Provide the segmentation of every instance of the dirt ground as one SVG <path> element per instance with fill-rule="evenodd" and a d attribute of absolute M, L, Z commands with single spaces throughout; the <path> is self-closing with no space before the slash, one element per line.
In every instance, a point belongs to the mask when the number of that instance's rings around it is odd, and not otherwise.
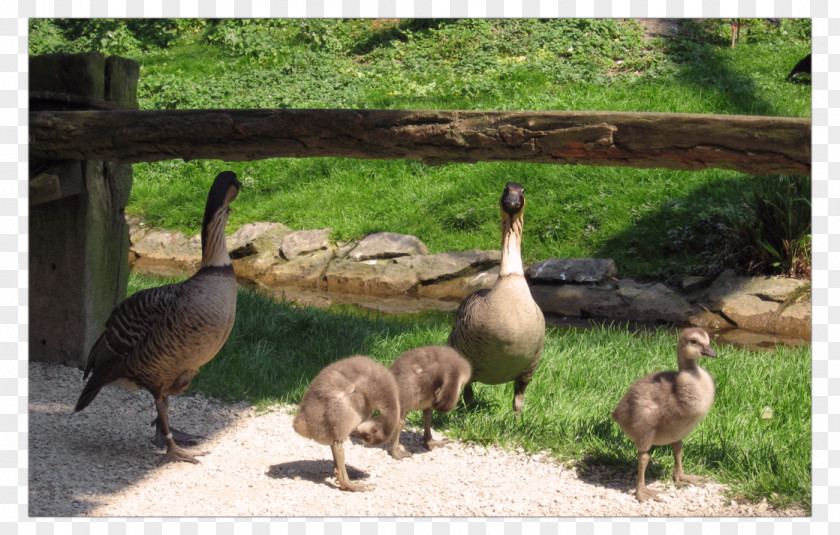
<path fill-rule="evenodd" d="M 400 439 L 413 456 L 396 462 L 381 448 L 369 448 L 353 443 L 345 444 L 349 477 L 375 486 L 370 492 L 355 493 L 338 490 L 333 474 L 330 449 L 298 436 L 292 429 L 291 407 L 277 407 L 261 415 L 245 403 L 227 404 L 200 396 L 174 396 L 171 400 L 170 418 L 175 427 L 207 437 L 193 451 L 208 451 L 199 464 L 180 463 L 158 464 L 163 452 L 151 444 L 154 405 L 148 392 L 105 388 L 86 410 L 74 414 L 73 407 L 83 385 L 81 369 L 31 362 L 29 366 L 29 516 L 295 516 L 434 517 L 471 516 L 497 517 L 640 516 L 805 516 L 807 512 L 797 509 L 775 510 L 764 504 L 752 505 L 738 504 L 725 496 L 726 487 L 717 483 L 676 489 L 669 477 L 651 483 L 654 488 L 667 489 L 662 503 L 651 501 L 639 504 L 634 498 L 634 472 L 594 468 L 585 473 L 540 454 L 534 455 L 456 442 L 427 453 L 421 445 L 422 430 L 406 429 Z"/>

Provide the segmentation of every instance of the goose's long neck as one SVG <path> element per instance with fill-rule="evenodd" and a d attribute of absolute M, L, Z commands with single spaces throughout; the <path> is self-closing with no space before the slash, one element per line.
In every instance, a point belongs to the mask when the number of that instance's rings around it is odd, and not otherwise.
<path fill-rule="evenodd" d="M 215 266 L 218 267 L 231 265 L 231 260 L 228 253 L 225 237 L 225 228 L 228 217 L 227 206 L 225 205 L 214 212 L 211 217 L 203 222 L 201 246 L 202 246 L 202 256 L 201 267 Z"/>
<path fill-rule="evenodd" d="M 524 273 L 521 256 L 521 242 L 523 227 L 523 216 L 521 212 L 515 216 L 511 216 L 503 211 L 502 226 L 502 242 L 501 257 L 500 276 L 515 274 L 524 275 Z"/>

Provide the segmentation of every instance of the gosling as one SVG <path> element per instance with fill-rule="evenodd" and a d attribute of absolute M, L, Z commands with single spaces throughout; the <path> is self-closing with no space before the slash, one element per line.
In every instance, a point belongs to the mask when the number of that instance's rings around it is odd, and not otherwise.
<path fill-rule="evenodd" d="M 399 460 L 412 455 L 399 445 L 400 434 L 404 426 L 407 413 L 412 410 L 422 410 L 424 427 L 423 443 L 428 450 L 446 444 L 446 440 L 433 440 L 430 427 L 432 409 L 441 412 L 448 412 L 456 406 L 462 388 L 469 381 L 471 374 L 471 365 L 455 350 L 446 346 L 425 346 L 405 352 L 394 361 L 390 368 L 398 385 L 400 406 L 400 418 L 394 431 L 389 452 L 394 459 Z"/>
<path fill-rule="evenodd" d="M 346 470 L 343 444 L 351 435 L 369 446 L 384 445 L 392 435 L 400 416 L 399 399 L 396 381 L 388 368 L 365 356 L 357 355 L 333 363 L 324 368 L 314 379 L 303 396 L 299 412 L 293 420 L 293 428 L 299 435 L 331 447 L 334 463 L 334 472 L 341 489 L 355 492 L 371 490 L 371 487 L 358 483 L 351 483 Z M 356 431 L 357 426 L 367 421 L 365 431 Z"/>
<path fill-rule="evenodd" d="M 638 471 L 636 485 L 636 499 L 641 502 L 651 498 L 662 501 L 657 495 L 662 492 L 645 486 L 645 472 L 650 458 L 649 451 L 652 445 L 672 445 L 675 464 L 673 476 L 676 483 L 697 484 L 702 478 L 685 474 L 682 465 L 682 441 L 707 414 L 714 400 L 714 384 L 710 374 L 697 365 L 697 361 L 703 357 L 718 357 L 711 347 L 708 332 L 699 328 L 689 328 L 680 332 L 678 347 L 678 371 L 661 371 L 650 374 L 640 379 L 631 386 L 611 415 L 629 438 L 635 442 L 638 452 Z"/>

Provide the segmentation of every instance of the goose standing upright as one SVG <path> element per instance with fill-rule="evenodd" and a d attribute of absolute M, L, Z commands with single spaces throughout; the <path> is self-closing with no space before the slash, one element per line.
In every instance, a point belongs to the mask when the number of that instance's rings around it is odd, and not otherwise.
<path fill-rule="evenodd" d="M 210 361 L 224 345 L 234 325 L 236 306 L 236 279 L 226 245 L 225 230 L 230 203 L 237 197 L 241 184 L 233 172 L 225 171 L 216 177 L 207 197 L 201 232 L 202 259 L 199 270 L 187 280 L 137 292 L 118 305 L 107 320 L 105 330 L 94 345 L 88 357 L 83 379 L 91 377 L 85 385 L 74 409 L 80 412 L 94 399 L 103 386 L 112 385 L 133 389 L 147 389 L 154 398 L 158 417 L 151 423 L 157 428 L 154 443 L 168 449 L 160 462 L 181 461 L 197 463 L 195 456 L 207 453 L 189 453 L 177 445 L 192 443 L 198 437 L 170 428 L 168 418 L 168 397 L 185 391 L 200 367 Z"/>
<path fill-rule="evenodd" d="M 700 477 L 685 475 L 682 464 L 682 441 L 707 414 L 714 400 L 714 384 L 710 374 L 696 363 L 701 357 L 717 357 L 711 346 L 708 332 L 699 328 L 688 328 L 680 333 L 678 345 L 678 371 L 664 371 L 652 373 L 636 381 L 628 390 L 611 415 L 629 438 L 635 442 L 638 452 L 638 467 L 636 497 L 640 502 L 650 498 L 661 501 L 657 495 L 661 492 L 645 486 L 645 471 L 650 458 L 649 451 L 652 445 L 672 445 L 675 464 L 673 475 L 676 482 L 693 484 L 699 481 Z"/>
<path fill-rule="evenodd" d="M 400 415 L 398 388 L 394 378 L 386 367 L 363 355 L 356 355 L 335 362 L 327 366 L 315 377 L 302 398 L 299 412 L 293 420 L 293 428 L 300 435 L 330 447 L 333 455 L 334 472 L 341 489 L 352 491 L 364 491 L 371 490 L 367 485 L 351 483 L 346 469 L 343 443 L 352 436 L 369 446 L 376 446 L 386 443 L 393 433 Z"/>
<path fill-rule="evenodd" d="M 470 404 L 473 400 L 472 380 L 488 384 L 500 384 L 515 380 L 513 406 L 516 417 L 521 413 L 524 393 L 540 361 L 545 337 L 545 323 L 543 313 L 533 299 L 525 277 L 521 257 L 521 244 L 525 203 L 525 193 L 522 185 L 512 182 L 507 184 L 500 200 L 502 240 L 500 273 L 493 287 L 476 291 L 466 297 L 458 308 L 448 344 L 459 352 L 472 365 L 472 379 L 464 388 L 464 400 Z"/>

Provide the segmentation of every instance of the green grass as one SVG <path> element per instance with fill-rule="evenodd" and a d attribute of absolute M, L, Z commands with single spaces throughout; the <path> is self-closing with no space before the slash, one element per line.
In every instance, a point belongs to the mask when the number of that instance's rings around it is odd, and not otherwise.
<path fill-rule="evenodd" d="M 620 325 L 583 330 L 548 327 L 542 362 L 526 394 L 522 419 L 512 418 L 512 383 L 498 386 L 475 385 L 477 405 L 468 409 L 462 404 L 448 414 L 433 414 L 432 427 L 458 439 L 482 445 L 497 444 L 509 449 L 522 448 L 528 452 L 548 451 L 559 460 L 574 460 L 583 472 L 591 465 L 610 466 L 626 475 L 635 473 L 637 452 L 608 416 L 631 383 L 649 372 L 676 367 L 676 333 L 663 329 L 639 333 Z M 735 497 L 756 501 L 764 498 L 776 505 L 798 504 L 810 510 L 811 494 L 810 347 L 778 347 L 775 352 L 756 352 L 727 346 L 715 348 L 720 358 L 702 361 L 716 382 L 716 398 L 710 413 L 684 441 L 684 463 L 687 473 L 706 475 L 731 486 Z M 424 345 L 445 343 L 454 317 L 448 313 L 427 314 L 413 319 L 398 319 L 345 311 L 333 312 L 278 303 L 252 290 L 239 292 L 236 323 L 230 338 L 219 354 L 196 375 L 189 390 L 229 401 L 246 400 L 264 411 L 276 404 L 297 404 L 314 376 L 330 362 L 355 354 L 366 354 L 388 366 L 401 352 Z M 648 480 L 668 479 L 674 464 L 670 448 L 654 447 Z M 131 275 L 129 292 L 161 284 L 161 280 Z M 408 428 L 422 427 L 420 411 L 410 413 Z M 769 406 L 774 412 L 772 419 L 761 419 L 762 410 Z"/>
<path fill-rule="evenodd" d="M 600 110 L 746 114 L 803 117 L 810 115 L 810 86 L 783 81 L 790 68 L 810 50 L 810 20 L 783 20 L 779 29 L 761 20 L 751 20 L 743 30 L 741 44 L 730 49 L 726 21 L 683 22 L 680 37 L 644 39 L 641 25 L 631 20 L 556 19 L 348 20 L 155 20 L 124 25 L 118 20 L 31 20 L 30 53 L 97 49 L 137 59 L 142 66 L 138 89 L 140 109 L 231 108 L 354 108 L 532 110 Z M 332 227 L 334 238 L 345 240 L 382 230 L 416 235 L 434 252 L 499 247 L 497 198 L 508 179 L 524 184 L 529 198 L 523 251 L 526 262 L 572 256 L 614 258 L 621 276 L 666 280 L 689 274 L 713 274 L 721 268 L 722 234 L 718 226 L 727 207 L 739 206 L 762 179 L 723 170 L 692 172 L 624 168 L 502 163 L 452 164 L 430 167 L 415 161 L 380 161 L 316 158 L 312 159 L 271 159 L 243 163 L 171 161 L 134 165 L 135 181 L 127 213 L 143 215 L 150 225 L 197 234 L 206 191 L 214 175 L 225 168 L 236 171 L 246 186 L 235 204 L 228 231 L 253 221 L 277 221 L 297 230 Z"/>
<path fill-rule="evenodd" d="M 810 50 L 810 22 L 785 20 L 777 30 L 758 20 L 749 23 L 737 48 L 729 48 L 726 26 L 719 21 L 685 22 L 682 38 L 645 40 L 633 21 L 593 20 L 271 20 L 156 20 L 125 25 L 118 21 L 55 21 L 31 19 L 30 53 L 99 50 L 137 59 L 142 65 L 138 92 L 141 109 L 232 108 L 343 108 L 537 110 L 610 110 L 810 116 L 810 87 L 783 82 L 788 70 Z M 206 192 L 214 175 L 227 168 L 237 172 L 245 186 L 233 207 L 228 232 L 252 221 L 279 221 L 295 229 L 332 228 L 336 239 L 358 238 L 379 229 L 416 235 L 434 252 L 499 247 L 497 201 L 506 180 L 522 182 L 529 198 L 523 247 L 526 262 L 557 256 L 614 257 L 621 276 L 664 279 L 718 270 L 725 210 L 741 203 L 762 179 L 720 170 L 696 172 L 502 163 L 452 164 L 430 167 L 414 161 L 376 161 L 317 158 L 263 160 L 244 163 L 170 161 L 137 165 L 128 213 L 144 215 L 150 225 L 197 234 Z M 543 361 L 527 393 L 523 419 L 515 422 L 511 413 L 512 386 L 476 386 L 477 407 L 434 416 L 433 425 L 464 441 L 551 453 L 560 459 L 614 466 L 625 473 L 635 472 L 635 450 L 607 416 L 629 385 L 647 372 L 675 367 L 675 334 L 662 330 L 635 335 L 621 326 L 589 330 L 548 329 Z M 720 358 L 705 362 L 719 389 L 711 413 L 685 441 L 686 471 L 708 475 L 730 485 L 738 496 L 810 508 L 810 350 L 806 347 L 761 354 L 728 347 L 719 349 Z M 244 399 L 263 409 L 277 403 L 296 403 L 319 370 L 339 358 L 363 352 L 386 364 L 408 348 L 445 342 L 452 315 L 431 314 L 418 319 L 375 317 L 294 307 L 244 290 L 239 296 L 236 325 L 226 346 L 196 377 L 190 389 L 230 401 Z M 666 478 L 674 463 L 668 448 L 654 448 L 650 472 Z M 161 281 L 131 276 L 130 292 Z M 773 419 L 760 419 L 765 405 L 774 408 Z M 413 414 L 409 424 L 419 426 L 419 415 Z"/>

